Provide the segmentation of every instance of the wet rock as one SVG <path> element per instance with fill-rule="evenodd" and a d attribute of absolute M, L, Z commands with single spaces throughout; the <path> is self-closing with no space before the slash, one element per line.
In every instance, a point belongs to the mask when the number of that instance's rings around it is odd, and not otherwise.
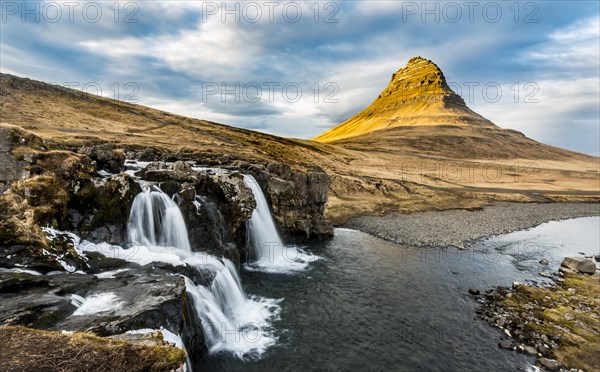
<path fill-rule="evenodd" d="M 537 348 L 537 351 L 544 357 L 549 357 L 551 353 L 551 350 L 547 347 L 543 345 L 539 345 Z"/>
<path fill-rule="evenodd" d="M 81 294 L 86 292 L 98 278 L 88 275 L 72 275 L 68 274 L 46 275 L 42 276 L 23 273 L 0 273 L 1 292 L 0 297 L 0 325 L 21 325 L 36 328 L 50 328 L 55 324 L 63 320 L 76 309 L 67 294 Z"/>
<path fill-rule="evenodd" d="M 596 255 L 595 254 L 594 259 L 596 262 L 600 262 L 600 255 Z"/>
<path fill-rule="evenodd" d="M 172 196 L 180 191 L 180 184 L 177 182 L 171 181 L 168 181 L 164 182 L 160 182 L 159 187 L 163 192 L 172 197 Z"/>
<path fill-rule="evenodd" d="M 35 328 L 74 331 L 91 332 L 101 336 L 108 336 L 122 334 L 130 330 L 146 328 L 158 329 L 162 327 L 176 334 L 180 334 L 186 346 L 191 350 L 197 351 L 192 360 L 200 358 L 207 353 L 201 322 L 195 313 L 195 306 L 187 297 L 184 277 L 172 274 L 181 270 L 202 284 L 207 284 L 212 278 L 196 278 L 200 273 L 192 268 L 185 266 L 174 268 L 161 263 L 140 268 L 134 268 L 116 275 L 112 278 L 101 278 L 91 275 L 74 275 L 64 274 L 39 276 L 20 273 L 0 273 L 0 325 L 22 325 Z M 101 295 L 108 295 L 105 300 L 93 306 L 86 311 L 76 314 L 77 308 L 73 299 L 74 294 L 85 298 Z"/>
<path fill-rule="evenodd" d="M 502 349 L 508 350 L 512 350 L 514 349 L 514 345 L 512 341 L 507 339 L 503 340 L 501 340 L 498 344 L 498 346 Z"/>
<path fill-rule="evenodd" d="M 540 272 L 539 275 L 547 278 L 552 278 L 553 276 L 553 274 L 552 273 L 547 271 L 542 271 L 544 272 Z"/>
<path fill-rule="evenodd" d="M 542 265 L 547 265 L 549 264 L 549 260 L 544 258 L 542 259 L 538 262 Z"/>
<path fill-rule="evenodd" d="M 28 273 L 18 273 L 0 273 L 0 293 L 6 293 L 23 291 L 28 289 L 42 286 L 46 286 L 48 282 L 44 277 L 30 274 Z"/>
<path fill-rule="evenodd" d="M 571 270 L 586 274 L 593 275 L 596 271 L 596 266 L 592 260 L 580 257 L 565 257 L 561 264 L 561 267 Z"/>
<path fill-rule="evenodd" d="M 550 371 L 558 371 L 560 367 L 559 363 L 555 360 L 546 358 L 547 357 L 542 357 L 537 360 L 537 364 L 546 369 Z"/>
<path fill-rule="evenodd" d="M 478 295 L 480 295 L 480 291 L 477 289 L 473 288 L 469 288 L 468 293 L 469 291 L 469 294 L 477 296 Z"/>
<path fill-rule="evenodd" d="M 131 176 L 123 173 L 102 179 L 91 179 L 82 183 L 76 191 L 68 204 L 69 223 L 62 227 L 66 230 L 76 231 L 82 238 L 96 242 L 107 242 L 111 244 L 125 244 L 128 217 L 135 196 L 142 190 Z"/>

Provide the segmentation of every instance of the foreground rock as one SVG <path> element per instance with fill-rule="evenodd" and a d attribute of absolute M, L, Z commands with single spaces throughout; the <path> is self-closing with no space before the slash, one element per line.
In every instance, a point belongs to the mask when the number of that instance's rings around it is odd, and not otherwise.
<path fill-rule="evenodd" d="M 501 329 L 514 339 L 517 351 L 530 354 L 534 353 L 538 356 L 537 365 L 544 370 L 555 371 L 573 368 L 586 371 L 600 370 L 600 342 L 600 327 L 600 274 L 591 275 L 575 273 L 566 273 L 563 282 L 551 288 L 538 288 L 517 284 L 513 289 L 501 288 L 485 293 L 483 307 L 478 311 L 481 317 L 492 325 Z M 500 342 L 500 348 L 513 349 L 512 344 L 508 339 Z"/>
<path fill-rule="evenodd" d="M 179 269 L 163 264 L 157 264 L 144 267 L 130 267 L 120 272 L 103 276 L 75 274 L 35 275 L 27 273 L 4 272 L 0 274 L 0 325 L 11 326 L 24 326 L 38 329 L 61 330 L 91 333 L 100 336 L 110 336 L 124 334 L 129 331 L 143 329 L 166 329 L 176 335 L 180 335 L 184 344 L 197 353 L 191 358 L 192 362 L 206 354 L 204 333 L 194 306 L 187 297 L 184 277 L 172 274 Z M 186 267 L 180 267 L 184 274 L 193 274 L 193 270 Z M 204 280 L 211 280 L 207 275 Z"/>

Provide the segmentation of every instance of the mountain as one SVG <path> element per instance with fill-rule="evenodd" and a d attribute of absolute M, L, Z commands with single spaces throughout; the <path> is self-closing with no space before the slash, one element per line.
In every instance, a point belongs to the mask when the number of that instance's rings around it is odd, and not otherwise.
<path fill-rule="evenodd" d="M 314 140 L 321 142 L 330 142 L 361 135 L 378 130 L 396 127 L 446 125 L 487 127 L 492 128 L 496 127 L 493 123 L 468 108 L 462 98 L 451 90 L 446 81 L 443 73 L 436 64 L 429 60 L 419 57 L 414 57 L 408 61 L 407 65 L 394 73 L 389 84 L 371 105 L 356 115 L 339 125 L 314 138 Z"/>
<path fill-rule="evenodd" d="M 335 144 L 346 149 L 385 152 L 395 151 L 414 154 L 418 156 L 439 156 L 457 158 L 492 159 L 558 159 L 579 158 L 581 154 L 547 145 L 537 142 L 514 130 L 500 128 L 489 120 L 471 110 L 460 96 L 453 92 L 448 85 L 443 73 L 435 63 L 421 57 L 414 57 L 402 68 L 393 74 L 389 84 L 369 107 L 344 122 L 314 138 L 318 142 Z"/>

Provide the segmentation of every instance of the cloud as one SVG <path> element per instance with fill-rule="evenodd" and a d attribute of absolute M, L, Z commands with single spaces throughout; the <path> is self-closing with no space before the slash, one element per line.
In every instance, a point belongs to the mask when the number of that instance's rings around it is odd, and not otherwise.
<path fill-rule="evenodd" d="M 309 138 L 346 119 L 370 104 L 388 83 L 392 73 L 403 66 L 409 58 L 418 55 L 434 60 L 451 82 L 499 83 L 505 95 L 499 103 L 489 103 L 479 94 L 470 106 L 500 125 L 523 131 L 537 140 L 588 152 L 596 140 L 598 87 L 598 8 L 590 2 L 566 9 L 556 2 L 537 3 L 539 23 L 524 23 L 522 7 L 519 22 L 515 22 L 511 3 L 501 3 L 503 16 L 499 22 L 489 22 L 482 18 L 481 6 L 475 10 L 473 23 L 469 20 L 463 7 L 463 17 L 455 23 L 429 16 L 424 23 L 421 14 L 406 14 L 407 6 L 424 6 L 422 2 L 379 1 L 359 2 L 319 2 L 319 13 L 315 14 L 314 2 L 300 2 L 303 17 L 297 22 L 287 22 L 281 11 L 288 2 L 278 3 L 273 20 L 269 19 L 265 2 L 260 2 L 262 16 L 258 22 L 222 20 L 223 13 L 208 14 L 205 1 L 133 1 L 134 8 L 125 9 L 122 1 L 117 23 L 112 2 L 100 2 L 104 17 L 95 24 L 76 17 L 75 22 L 22 22 L 17 14 L 2 24 L 1 43 L 2 70 L 46 81 L 63 82 L 101 82 L 103 86 L 133 82 L 139 86 L 139 103 L 181 114 L 286 136 Z M 259 101 L 222 102 L 220 93 L 203 100 L 202 93 L 206 83 L 232 85 L 252 83 L 262 85 L 271 82 L 280 84 L 273 100 L 264 89 Z M 538 104 L 529 105 L 512 101 L 510 87 L 514 82 L 539 84 Z M 283 96 L 280 88 L 288 83 L 298 84 L 304 92 L 299 100 L 292 102 Z M 338 102 L 324 102 L 333 85 L 337 90 L 332 98 Z M 125 15 L 130 15 L 138 22 L 124 22 Z M 335 22 L 324 22 L 327 15 Z"/>
<path fill-rule="evenodd" d="M 523 57 L 530 63 L 540 64 L 545 67 L 550 67 L 560 69 L 560 72 L 585 73 L 597 73 L 600 59 L 600 16 L 595 16 L 578 21 L 566 27 L 556 30 L 550 34 L 547 41 L 536 46 L 524 52 Z"/>

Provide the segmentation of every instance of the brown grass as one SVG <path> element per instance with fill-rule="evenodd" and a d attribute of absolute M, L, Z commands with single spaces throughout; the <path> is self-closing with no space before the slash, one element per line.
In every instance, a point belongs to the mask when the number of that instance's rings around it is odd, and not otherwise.
<path fill-rule="evenodd" d="M 171 346 L 156 346 L 150 347 L 102 338 L 87 334 L 77 333 L 70 335 L 49 331 L 35 330 L 22 327 L 0 327 L 0 339 L 2 343 L 0 350 L 0 370 L 5 371 L 154 371 L 171 371 L 181 368 L 186 359 L 184 350 Z"/>

